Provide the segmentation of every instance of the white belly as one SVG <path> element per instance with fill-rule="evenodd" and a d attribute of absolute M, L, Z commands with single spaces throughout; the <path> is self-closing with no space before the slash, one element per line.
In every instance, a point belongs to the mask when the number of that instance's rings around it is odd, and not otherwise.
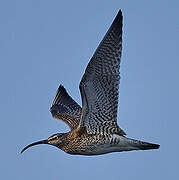
<path fill-rule="evenodd" d="M 113 134 L 109 139 L 109 140 L 104 142 L 104 143 L 95 144 L 91 144 L 91 146 L 87 146 L 89 147 L 84 151 L 79 153 L 81 154 L 86 155 L 97 155 L 109 153 L 114 152 L 128 151 L 133 150 L 137 150 L 140 148 L 137 148 L 131 145 L 128 139 L 122 136 L 116 135 L 118 134 Z"/>

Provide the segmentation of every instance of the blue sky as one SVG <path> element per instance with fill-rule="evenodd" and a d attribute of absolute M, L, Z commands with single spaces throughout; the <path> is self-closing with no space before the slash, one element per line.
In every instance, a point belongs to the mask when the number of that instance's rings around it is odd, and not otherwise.
<path fill-rule="evenodd" d="M 177 0 L 169 1 L 164 0 L 138 1 L 115 0 L 105 1 L 100 0 L 82 1 L 61 1 L 55 0 L 51 1 L 43 0 L 30 1 L 24 0 L 8 0 L 0 2 L 0 73 L 1 91 L 0 95 L 1 123 L 0 129 L 1 141 L 0 154 L 1 158 L 0 169 L 0 179 L 7 179 L 30 180 L 35 179 L 52 180 L 61 179 L 103 179 L 122 180 L 135 179 L 164 179 L 178 179 L 178 132 L 179 122 L 178 117 L 179 83 L 179 64 L 178 53 L 179 31 L 178 10 L 179 4 Z M 65 132 L 70 129 L 63 123 L 52 119 L 49 108 L 59 84 L 63 84 L 71 96 L 81 105 L 81 99 L 78 87 L 86 66 L 98 45 L 111 24 L 119 9 L 122 9 L 124 18 L 123 35 L 123 51 L 121 67 L 120 101 L 118 115 L 118 123 L 122 127 L 129 137 L 142 140 L 161 144 L 160 150 L 150 151 L 140 151 L 116 153 L 90 157 L 69 155 L 52 146 L 42 145 L 31 148 L 23 154 L 19 153 L 23 147 L 32 142 L 44 139 L 57 132 Z"/>

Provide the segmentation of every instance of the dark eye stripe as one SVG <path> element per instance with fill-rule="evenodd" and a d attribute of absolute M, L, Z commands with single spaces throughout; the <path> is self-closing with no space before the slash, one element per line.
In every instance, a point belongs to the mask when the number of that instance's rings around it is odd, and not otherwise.
<path fill-rule="evenodd" d="M 55 136 L 49 138 L 50 142 L 51 141 L 58 139 L 58 136 L 55 135 Z"/>

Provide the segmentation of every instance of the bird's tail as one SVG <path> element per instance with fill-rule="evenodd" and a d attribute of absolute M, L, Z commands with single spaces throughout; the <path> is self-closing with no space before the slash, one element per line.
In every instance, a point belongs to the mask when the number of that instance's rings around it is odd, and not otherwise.
<path fill-rule="evenodd" d="M 153 149 L 157 149 L 161 146 L 159 144 L 155 144 L 141 141 L 132 139 L 128 139 L 130 140 L 130 144 L 134 147 L 135 147 L 141 150 L 148 150 Z"/>
<path fill-rule="evenodd" d="M 157 149 L 161 146 L 158 144 L 156 144 L 145 142 L 140 141 L 139 149 L 140 148 L 142 150 L 156 149 Z"/>

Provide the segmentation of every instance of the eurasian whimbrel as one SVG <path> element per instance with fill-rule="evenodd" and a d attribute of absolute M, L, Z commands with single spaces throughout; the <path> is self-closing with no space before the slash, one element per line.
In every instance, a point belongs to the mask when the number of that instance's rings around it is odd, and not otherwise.
<path fill-rule="evenodd" d="M 126 137 L 126 133 L 118 126 L 117 121 L 118 97 L 118 91 L 120 78 L 119 71 L 121 58 L 122 44 L 122 23 L 123 19 L 121 9 L 117 15 L 108 31 L 90 61 L 86 69 L 79 86 L 82 99 L 82 108 L 70 97 L 65 89 L 61 84 L 59 87 L 57 93 L 52 103 L 50 110 L 53 117 L 63 121 L 70 127 L 71 131 L 67 133 L 58 133 L 51 136 L 48 139 L 36 142 L 29 145 L 24 148 L 21 153 L 30 147 L 39 144 L 49 144 L 57 147 L 69 154 L 90 155 L 96 155 L 114 152 L 137 150 L 158 149 L 160 145 L 134 140 Z"/>

